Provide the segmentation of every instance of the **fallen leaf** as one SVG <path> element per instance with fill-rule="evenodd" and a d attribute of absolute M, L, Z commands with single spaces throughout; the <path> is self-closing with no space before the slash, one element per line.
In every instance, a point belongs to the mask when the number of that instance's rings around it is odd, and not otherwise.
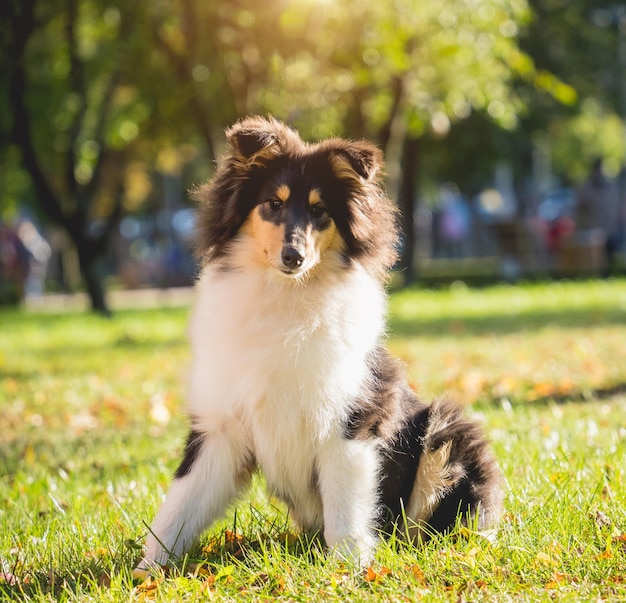
<path fill-rule="evenodd" d="M 279 593 L 284 591 L 286 583 L 284 577 L 280 576 L 279 577 L 275 579 L 275 584 L 273 588 L 274 593 L 275 592 L 279 592 Z"/>
<path fill-rule="evenodd" d="M 207 566 L 204 564 L 199 564 L 195 569 L 194 575 L 198 577 L 200 577 L 198 576 L 207 577 L 213 575 L 211 569 Z"/>
<path fill-rule="evenodd" d="M 536 560 L 539 563 L 543 565 L 556 565 L 560 562 L 555 557 L 545 552 L 541 551 L 537 553 Z"/>
<path fill-rule="evenodd" d="M 594 560 L 610 559 L 614 557 L 612 550 L 608 547 L 606 550 L 601 553 L 594 556 Z"/>
<path fill-rule="evenodd" d="M 426 583 L 425 577 L 424 573 L 418 565 L 412 565 L 410 569 L 412 575 L 415 580 L 420 584 L 425 585 Z"/>
<path fill-rule="evenodd" d="M 594 516 L 595 523 L 597 527 L 601 529 L 609 527 L 612 525 L 611 519 L 605 514 L 601 511 L 597 510 Z"/>
<path fill-rule="evenodd" d="M 345 572 L 332 574 L 330 577 L 330 584 L 333 589 L 336 589 L 339 585 L 348 581 L 351 574 L 347 571 L 343 571 Z"/>
<path fill-rule="evenodd" d="M 366 571 L 364 578 L 366 582 L 380 582 L 384 577 L 392 574 L 392 572 L 388 567 L 382 566 L 379 571 L 374 570 L 370 565 Z"/>
<path fill-rule="evenodd" d="M 550 581 L 546 583 L 545 588 L 548 589 L 557 589 L 560 585 L 565 584 L 578 583 L 579 580 L 575 577 L 562 572 L 554 572 L 551 577 Z"/>
<path fill-rule="evenodd" d="M 616 535 L 612 537 L 612 543 L 616 545 L 617 545 L 618 549 L 619 549 L 626 552 L 626 533 L 622 533 Z"/>
<path fill-rule="evenodd" d="M 554 384 L 547 382 L 536 382 L 533 387 L 531 394 L 535 399 L 548 397 L 554 394 L 556 391 Z"/>
<path fill-rule="evenodd" d="M 107 549 L 103 547 L 99 547 L 92 551 L 88 551 L 84 554 L 88 558 L 96 558 L 94 559 L 105 557 L 109 555 L 110 555 L 110 551 Z"/>
<path fill-rule="evenodd" d="M 106 589 L 110 588 L 111 584 L 111 576 L 106 573 L 102 573 L 98 578 L 98 586 L 102 588 Z"/>
<path fill-rule="evenodd" d="M 366 573 L 364 579 L 368 582 L 375 582 L 378 577 L 378 575 L 372 567 L 371 566 L 367 568 Z"/>
<path fill-rule="evenodd" d="M 150 575 L 148 575 L 147 578 L 136 587 L 136 590 L 141 593 L 151 592 L 157 590 L 161 581 L 157 579 Z"/>
<path fill-rule="evenodd" d="M 10 586 L 16 586 L 20 583 L 20 579 L 18 577 L 11 573 L 7 572 L 0 572 L 0 581 L 4 581 L 5 582 Z"/>

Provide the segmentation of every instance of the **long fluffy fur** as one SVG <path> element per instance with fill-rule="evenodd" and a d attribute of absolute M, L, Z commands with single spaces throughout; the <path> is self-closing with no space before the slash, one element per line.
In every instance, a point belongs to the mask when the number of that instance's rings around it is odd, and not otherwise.
<path fill-rule="evenodd" d="M 256 469 L 263 471 L 269 488 L 286 502 L 294 519 L 305 529 L 320 531 L 327 545 L 338 555 L 362 564 L 370 561 L 380 532 L 399 527 L 410 538 L 426 539 L 431 532 L 449 530 L 459 518 L 486 527 L 498 518 L 502 499 L 499 471 L 480 429 L 454 404 L 443 399 L 427 406 L 407 387 L 400 367 L 381 344 L 385 334 L 385 298 L 383 282 L 396 257 L 396 211 L 381 187 L 382 154 L 371 144 L 334 139 L 308 145 L 286 125 L 271 119 L 248 118 L 226 131 L 231 150 L 221 163 L 213 180 L 193 193 L 200 204 L 198 252 L 203 262 L 190 329 L 193 358 L 189 392 L 190 435 L 170 490 L 150 530 L 140 568 L 162 565 L 186 552 L 203 532 L 245 488 Z M 273 233 L 282 233 L 276 253 Z"/>

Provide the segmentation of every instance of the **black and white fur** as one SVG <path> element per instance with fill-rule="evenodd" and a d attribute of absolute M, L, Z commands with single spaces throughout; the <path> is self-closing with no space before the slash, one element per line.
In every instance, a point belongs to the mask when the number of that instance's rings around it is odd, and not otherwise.
<path fill-rule="evenodd" d="M 372 144 L 334 139 L 306 145 L 293 130 L 272 119 L 248 118 L 226 131 L 231 151 L 222 161 L 213 180 L 194 193 L 200 203 L 199 252 L 203 261 L 190 328 L 193 357 L 189 393 L 190 431 L 184 453 L 169 492 L 151 528 L 139 568 L 148 569 L 184 555 L 206 529 L 247 486 L 254 471 L 262 470 L 269 489 L 285 501 L 293 518 L 306 530 L 319 530 L 327 546 L 338 555 L 364 565 L 371 560 L 380 532 L 397 526 L 410 538 L 426 539 L 431 532 L 445 532 L 461 517 L 483 528 L 495 523 L 501 508 L 500 473 L 480 429 L 454 404 L 440 399 L 430 406 L 420 402 L 405 382 L 401 369 L 384 347 L 386 298 L 382 282 L 395 259 L 396 215 L 379 182 L 382 156 Z"/>

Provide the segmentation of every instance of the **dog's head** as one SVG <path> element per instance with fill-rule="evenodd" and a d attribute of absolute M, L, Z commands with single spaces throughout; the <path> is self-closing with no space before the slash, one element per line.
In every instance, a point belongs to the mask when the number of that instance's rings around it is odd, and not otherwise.
<path fill-rule="evenodd" d="M 380 278 L 392 266 L 396 258 L 396 209 L 384 194 L 379 178 L 382 167 L 382 153 L 370 143 L 331 139 L 315 144 L 304 143 L 296 132 L 276 120 L 255 117 L 242 120 L 226 132 L 231 152 L 225 157 L 212 181 L 195 191 L 194 197 L 200 202 L 198 251 L 205 261 L 220 261 L 225 268 L 233 267 L 233 252 L 240 243 L 248 252 L 246 259 L 273 270 L 288 278 L 301 278 L 314 272 L 330 254 L 342 260 L 342 265 L 348 267 L 357 261 Z"/>

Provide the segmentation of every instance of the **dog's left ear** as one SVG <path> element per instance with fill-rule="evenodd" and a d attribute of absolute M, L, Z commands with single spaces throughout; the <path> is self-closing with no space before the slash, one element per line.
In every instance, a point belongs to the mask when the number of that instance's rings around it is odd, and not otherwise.
<path fill-rule="evenodd" d="M 297 133 L 273 118 L 249 117 L 237 123 L 226 131 L 226 136 L 234 155 L 248 162 L 252 162 L 261 159 L 267 159 L 282 153 L 294 146 L 301 146 L 302 142 Z"/>
<path fill-rule="evenodd" d="M 348 177 L 350 178 L 359 177 L 367 181 L 374 180 L 384 164 L 382 153 L 377 147 L 366 141 L 349 142 L 345 141 L 341 141 L 330 147 L 331 155 L 331 162 L 335 172 L 338 177 Z"/>
<path fill-rule="evenodd" d="M 352 142 L 340 139 L 332 139 L 319 144 L 325 153 L 334 176 L 340 181 L 339 191 L 345 198 L 345 211 L 338 211 L 334 219 L 351 258 L 358 259 L 361 264 L 382 280 L 396 261 L 397 253 L 396 249 L 397 233 L 396 223 L 397 207 L 387 198 L 380 176 L 384 165 L 382 152 L 372 143 L 365 141 Z"/>

